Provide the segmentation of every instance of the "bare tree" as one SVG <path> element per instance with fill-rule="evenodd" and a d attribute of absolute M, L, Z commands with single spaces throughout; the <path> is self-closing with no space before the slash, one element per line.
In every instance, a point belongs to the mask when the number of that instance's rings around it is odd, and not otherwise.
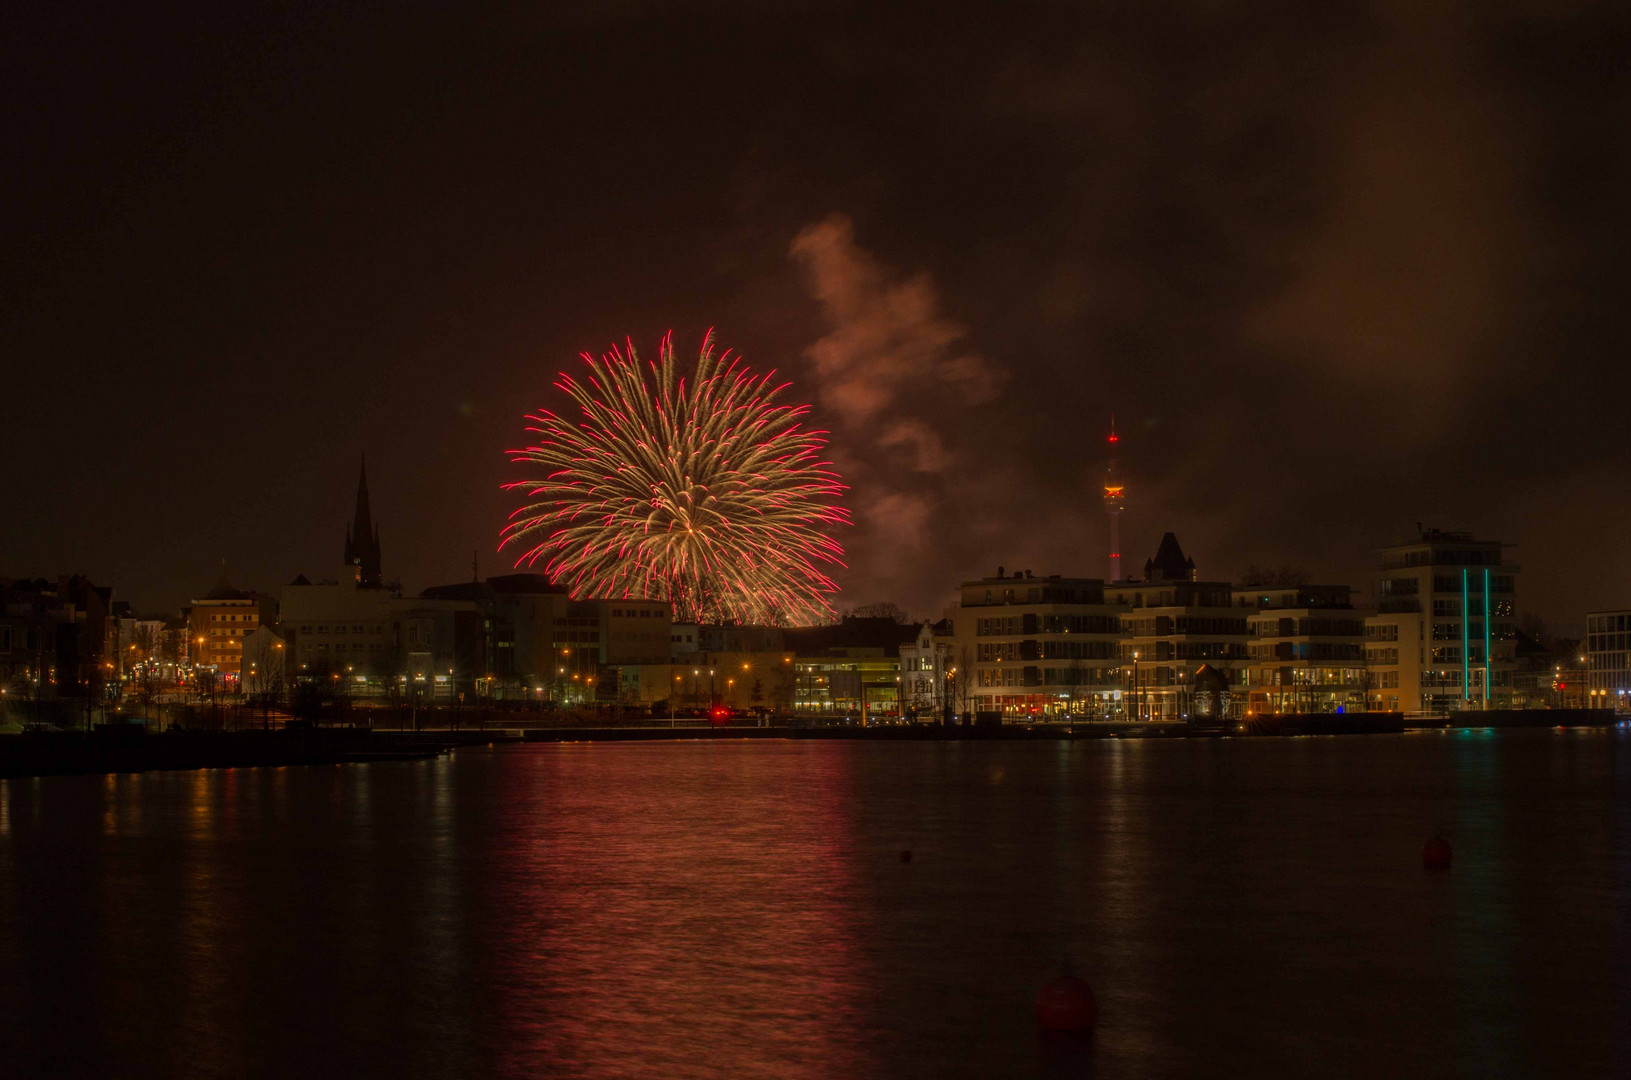
<path fill-rule="evenodd" d="M 139 663 L 149 663 L 157 659 L 162 635 L 151 623 L 141 622 L 136 625 L 131 641 Z"/>
<path fill-rule="evenodd" d="M 282 704 L 286 688 L 286 657 L 283 643 L 272 640 L 268 633 L 254 635 L 254 643 L 243 658 L 244 688 L 250 700 L 258 702 L 262 708 L 263 729 L 269 729 L 271 709 Z"/>
<path fill-rule="evenodd" d="M 891 601 L 880 601 L 857 606 L 849 611 L 848 615 L 859 618 L 888 618 L 902 624 L 907 624 L 913 621 L 906 610 L 898 604 Z"/>
<path fill-rule="evenodd" d="M 949 688 L 952 700 L 957 703 L 959 714 L 964 724 L 972 723 L 971 712 L 974 700 L 974 659 L 972 647 L 964 645 L 959 652 L 956 665 L 952 669 L 950 677 L 951 684 Z"/>
<path fill-rule="evenodd" d="M 1083 703 L 1091 700 L 1091 692 L 1088 683 L 1088 668 L 1079 657 L 1071 660 L 1066 669 L 1069 688 L 1069 706 L 1073 718 L 1082 719 Z"/>
<path fill-rule="evenodd" d="M 1267 567 L 1251 563 L 1242 574 L 1241 585 L 1274 588 L 1289 588 L 1307 585 L 1311 577 L 1305 569 L 1292 565 L 1277 567 Z"/>

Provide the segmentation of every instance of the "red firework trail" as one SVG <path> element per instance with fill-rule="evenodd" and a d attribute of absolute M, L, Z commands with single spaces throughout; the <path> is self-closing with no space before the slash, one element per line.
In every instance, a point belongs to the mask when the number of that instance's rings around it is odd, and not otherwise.
<path fill-rule="evenodd" d="M 574 422 L 546 409 L 527 417 L 536 444 L 508 453 L 533 475 L 504 486 L 525 493 L 526 503 L 512 514 L 499 545 L 530 544 L 515 565 L 541 566 L 550 579 L 580 598 L 665 598 L 673 602 L 676 621 L 785 625 L 823 621 L 834 614 L 830 599 L 838 588 L 822 567 L 843 566 L 843 548 L 829 532 L 849 519 L 838 502 L 846 486 L 822 455 L 827 433 L 802 426 L 808 407 L 776 403 L 787 384 L 773 384 L 774 372 L 758 376 L 728 350 L 716 357 L 710 330 L 691 371 L 681 372 L 669 333 L 660 344 L 658 362 L 641 364 L 631 343 L 598 359 L 584 353 L 590 372 L 582 382 L 563 372 L 555 385 L 573 398 L 581 416 Z"/>

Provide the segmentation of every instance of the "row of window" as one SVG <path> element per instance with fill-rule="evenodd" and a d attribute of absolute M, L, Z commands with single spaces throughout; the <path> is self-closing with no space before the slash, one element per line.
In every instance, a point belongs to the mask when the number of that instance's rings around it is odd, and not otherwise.
<path fill-rule="evenodd" d="M 1254 621 L 1252 625 L 1253 635 L 1261 637 L 1318 636 L 1331 637 L 1357 637 L 1366 632 L 1363 620 L 1349 619 L 1267 618 Z"/>
<path fill-rule="evenodd" d="M 1452 646 L 1434 648 L 1431 652 L 1431 659 L 1434 663 L 1457 664 L 1461 662 L 1461 648 Z M 1484 650 L 1481 645 L 1471 644 L 1468 650 L 1467 657 L 1469 664 L 1484 664 L 1485 657 Z"/>
<path fill-rule="evenodd" d="M 1120 658 L 1129 664 L 1135 662 L 1134 651 L 1140 653 L 1136 660 L 1141 662 L 1164 661 L 1176 659 L 1188 660 L 1241 659 L 1247 658 L 1246 646 L 1242 643 L 1209 641 L 1185 641 L 1177 643 L 1163 641 L 1144 645 L 1125 643 L 1120 646 Z"/>
<path fill-rule="evenodd" d="M 1381 579 L 1377 584 L 1377 595 L 1384 597 L 1410 596 L 1419 594 L 1419 579 L 1412 577 Z M 1463 590 L 1463 579 L 1458 576 L 1435 576 L 1432 580 L 1433 592 L 1438 593 L 1449 593 L 1460 594 Z M 1515 592 L 1515 578 L 1509 575 L 1493 575 L 1490 580 L 1491 593 L 1508 594 Z M 1465 585 L 1468 592 L 1481 597 L 1483 592 L 1483 577 L 1481 573 L 1468 575 Z"/>
<path fill-rule="evenodd" d="M 1462 602 L 1457 599 L 1440 599 L 1433 601 L 1433 613 L 1435 617 L 1459 617 L 1462 613 Z M 1510 618 L 1516 609 L 1511 599 L 1502 599 L 1494 602 L 1490 608 L 1491 615 Z M 1469 614 L 1481 613 L 1481 604 L 1475 601 Z"/>
<path fill-rule="evenodd" d="M 1145 637 L 1179 634 L 1206 634 L 1246 637 L 1248 628 L 1246 619 L 1242 617 L 1157 616 L 1126 620 L 1125 626 L 1128 633 Z"/>
<path fill-rule="evenodd" d="M 1361 648 L 1356 644 L 1341 642 L 1281 642 L 1250 645 L 1248 654 L 1251 658 L 1261 660 L 1357 660 L 1362 658 Z"/>

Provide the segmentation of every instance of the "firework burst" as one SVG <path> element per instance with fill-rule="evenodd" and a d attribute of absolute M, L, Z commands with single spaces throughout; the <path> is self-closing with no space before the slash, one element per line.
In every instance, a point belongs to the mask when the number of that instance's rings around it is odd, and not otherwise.
<path fill-rule="evenodd" d="M 563 372 L 555 385 L 571 397 L 581 415 L 575 422 L 546 410 L 527 418 L 536 444 L 509 454 L 534 475 L 504 487 L 525 492 L 528 501 L 511 515 L 500 544 L 532 543 L 515 564 L 542 565 L 549 578 L 580 598 L 652 597 L 671 600 L 677 621 L 794 624 L 830 619 L 836 585 L 822 567 L 842 566 L 843 547 L 828 532 L 848 519 L 837 501 L 846 488 L 822 456 L 826 433 L 802 427 L 807 407 L 776 403 L 787 384 L 773 384 L 774 372 L 757 376 L 728 351 L 716 356 L 710 330 L 691 372 L 682 371 L 667 334 L 655 363 L 641 363 L 632 344 L 597 359 L 584 353 L 590 372 L 582 382 Z"/>

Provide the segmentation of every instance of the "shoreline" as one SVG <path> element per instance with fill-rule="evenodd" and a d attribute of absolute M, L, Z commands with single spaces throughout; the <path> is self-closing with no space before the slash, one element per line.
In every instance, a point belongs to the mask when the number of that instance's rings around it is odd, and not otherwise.
<path fill-rule="evenodd" d="M 1614 713 L 1600 710 L 1550 710 L 1411 721 L 1396 713 L 1274 715 L 1207 729 L 1180 722 L 1101 722 L 1076 725 L 1008 724 L 965 726 L 879 724 L 865 727 L 841 725 L 759 726 L 687 722 L 685 726 L 664 724 L 504 727 L 402 731 L 350 727 L 148 733 L 137 727 L 109 726 L 86 732 L 28 732 L 0 736 L 0 780 L 53 775 L 87 775 L 226 768 L 270 768 L 433 759 L 460 747 L 517 744 L 779 739 L 896 742 L 1016 742 L 1139 739 L 1283 738 L 1310 735 L 1402 734 L 1408 731 L 1472 731 L 1615 727 L 1620 721 Z"/>

